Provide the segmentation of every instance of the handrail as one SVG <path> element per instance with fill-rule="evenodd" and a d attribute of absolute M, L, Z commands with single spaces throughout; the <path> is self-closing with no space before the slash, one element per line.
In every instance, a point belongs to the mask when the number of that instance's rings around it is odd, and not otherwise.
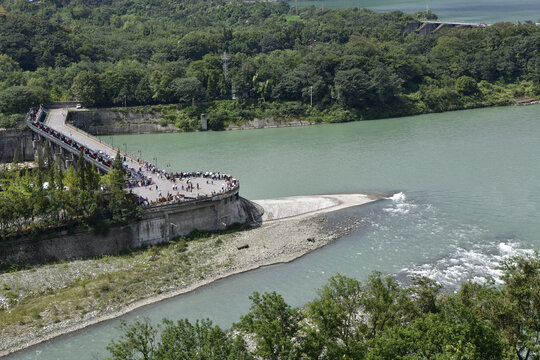
<path fill-rule="evenodd" d="M 35 122 L 42 123 L 43 121 L 42 116 L 47 113 L 46 109 L 42 106 L 37 110 L 31 108 L 27 114 L 25 119 L 31 130 L 48 139 L 62 148 L 76 155 L 82 154 L 78 149 L 64 142 L 64 140 L 58 138 L 36 125 Z M 182 201 L 182 203 L 188 202 L 192 204 L 198 201 L 217 201 L 225 198 L 239 191 L 239 183 L 237 180 L 234 185 L 228 190 L 208 197 L 196 198 Z M 64 122 L 64 125 L 71 130 L 100 143 L 114 150 L 114 147 L 89 134 L 84 131 Z M 98 158 L 94 158 L 83 152 L 83 159 L 93 163 L 99 168 L 105 172 L 109 171 L 110 167 L 99 161 Z M 144 207 L 149 209 L 171 204 L 171 202 L 178 203 L 177 200 L 166 201 L 154 203 Z M 78 144 L 78 142 L 58 131 L 44 124 L 56 133 L 73 142 Z M 117 148 L 121 155 L 136 163 L 140 163 L 127 153 L 123 153 Z M 138 175 L 132 171 L 129 167 L 124 166 L 125 170 L 130 173 L 133 178 L 137 179 Z M 97 153 L 94 149 L 86 148 L 92 152 Z M 173 177 L 174 174 L 167 174 Z M 66 118 L 68 113 L 66 108 Z"/>

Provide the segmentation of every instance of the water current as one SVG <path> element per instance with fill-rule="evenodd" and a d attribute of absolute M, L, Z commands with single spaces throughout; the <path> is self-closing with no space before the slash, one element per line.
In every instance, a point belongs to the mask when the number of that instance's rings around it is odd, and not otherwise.
<path fill-rule="evenodd" d="M 297 1 L 298 7 L 313 6 L 328 8 L 368 8 L 377 11 L 402 11 L 408 13 L 413 13 L 419 11 L 425 11 L 427 5 L 429 5 L 429 9 L 438 15 L 440 21 L 477 22 L 493 23 L 500 22 L 524 22 L 528 20 L 535 22 L 540 20 L 540 2 L 536 0 L 430 0 L 315 0 Z M 291 1 L 291 6 L 294 7 L 296 3 Z"/>
<path fill-rule="evenodd" d="M 223 132 L 115 136 L 113 142 L 131 152 L 141 148 L 145 159 L 157 158 L 158 166 L 181 170 L 211 170 L 229 172 L 241 180 L 241 195 L 250 199 L 270 198 L 293 195 L 368 192 L 385 192 L 393 195 L 388 199 L 333 214 L 336 219 L 348 216 L 362 218 L 360 225 L 353 233 L 322 249 L 289 264 L 273 266 L 232 277 L 185 295 L 140 309 L 124 317 L 127 321 L 146 316 L 156 323 L 163 317 L 175 319 L 187 317 L 191 319 L 209 317 L 219 325 L 228 326 L 249 308 L 248 296 L 254 291 L 278 291 L 291 305 L 302 305 L 314 297 L 318 288 L 337 272 L 363 280 L 374 270 L 396 274 L 400 280 L 413 273 L 426 275 L 451 288 L 467 278 L 482 282 L 487 276 L 497 276 L 496 265 L 501 258 L 533 250 L 540 250 L 540 166 L 540 105 L 483 109 L 371 121 L 303 127 Z M 50 342 L 15 355 L 11 359 L 89 359 L 95 354 L 106 354 L 105 345 L 117 335 L 117 319 Z"/>

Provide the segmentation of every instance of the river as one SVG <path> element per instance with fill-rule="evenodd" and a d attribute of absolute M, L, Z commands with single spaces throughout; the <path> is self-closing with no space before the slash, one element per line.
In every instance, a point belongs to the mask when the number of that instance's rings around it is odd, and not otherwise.
<path fill-rule="evenodd" d="M 424 11 L 429 3 L 429 9 L 439 16 L 439 20 L 444 21 L 471 22 L 480 22 L 491 23 L 511 21 L 515 23 L 530 20 L 534 22 L 540 20 L 540 1 L 536 0 L 458 0 L 318 0 L 314 1 L 297 1 L 298 8 L 313 5 L 326 8 L 368 8 L 377 11 L 402 11 L 408 13 L 413 13 L 419 11 Z M 291 1 L 291 7 L 294 7 L 296 3 Z"/>
<path fill-rule="evenodd" d="M 159 167 L 170 165 L 173 169 L 213 170 L 232 173 L 241 180 L 241 195 L 251 199 L 270 198 L 293 195 L 366 192 L 386 192 L 395 194 L 392 198 L 361 207 L 345 210 L 333 216 L 361 216 L 363 221 L 355 232 L 324 248 L 289 264 L 273 266 L 233 277 L 186 295 L 140 309 L 123 318 L 148 317 L 156 322 L 165 317 L 176 319 L 186 317 L 191 319 L 209 317 L 220 325 L 228 326 L 249 309 L 248 296 L 254 291 L 278 291 L 291 305 L 302 305 L 314 297 L 316 289 L 337 272 L 363 280 L 374 270 L 396 274 L 400 280 L 413 273 L 424 274 L 451 288 L 465 279 L 481 281 L 487 276 L 497 276 L 496 263 L 504 257 L 540 248 L 540 166 L 540 105 L 482 109 L 381 120 L 291 128 L 219 132 L 114 136 L 114 142 L 130 149 L 140 148 L 145 159 L 157 158 Z M 90 359 L 92 354 L 104 354 L 106 344 L 118 334 L 114 320 L 33 348 L 9 359 Z"/>

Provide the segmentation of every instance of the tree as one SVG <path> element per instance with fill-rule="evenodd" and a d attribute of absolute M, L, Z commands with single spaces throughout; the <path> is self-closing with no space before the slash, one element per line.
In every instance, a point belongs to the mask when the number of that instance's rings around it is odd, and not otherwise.
<path fill-rule="evenodd" d="M 47 170 L 50 170 L 53 166 L 54 161 L 49 140 L 47 139 L 45 142 L 45 144 L 43 150 L 43 156 Z"/>
<path fill-rule="evenodd" d="M 114 193 L 122 193 L 125 182 L 124 173 L 124 169 L 122 163 L 122 158 L 118 149 L 116 156 L 110 169 L 108 173 L 102 178 L 102 182 L 108 185 L 113 192 Z"/>
<path fill-rule="evenodd" d="M 342 104 L 348 106 L 359 106 L 365 104 L 368 97 L 368 93 L 370 86 L 370 79 L 364 71 L 359 69 L 350 69 L 352 70 L 337 71 L 334 81 L 337 100 Z"/>
<path fill-rule="evenodd" d="M 410 325 L 405 326 L 395 325 L 389 328 L 375 338 L 373 346 L 366 357 L 367 360 L 421 359 L 446 359 L 450 360 L 467 359 L 475 360 L 488 359 L 505 359 L 506 346 L 504 342 L 493 327 L 475 314 L 473 310 L 451 298 L 445 306 L 443 312 L 439 314 L 429 314 L 417 317 Z"/>
<path fill-rule="evenodd" d="M 0 113 L 22 113 L 27 111 L 30 106 L 35 106 L 41 103 L 48 101 L 48 95 L 42 88 L 33 88 L 25 86 L 11 86 L 13 87 L 8 87 L 0 91 Z"/>
<path fill-rule="evenodd" d="M 374 103 L 384 104 L 390 102 L 401 92 L 401 85 L 403 84 L 403 80 L 395 73 L 393 69 L 382 67 L 375 67 L 369 72 L 370 84 L 370 93 L 372 94 L 371 98 Z"/>
<path fill-rule="evenodd" d="M 505 283 L 500 287 L 491 288 L 488 293 L 484 292 L 476 304 L 495 325 L 514 350 L 520 360 L 536 359 L 540 354 L 540 258 L 537 252 L 520 257 L 513 257 L 502 262 L 501 267 L 503 274 L 502 279 Z"/>
<path fill-rule="evenodd" d="M 406 324 L 412 317 L 414 313 L 412 308 L 413 304 L 402 287 L 400 287 L 394 278 L 390 276 L 383 277 L 380 272 L 374 272 L 369 278 L 363 293 L 363 310 L 368 318 L 368 331 L 371 338 L 375 338 L 387 328 L 392 326 Z"/>
<path fill-rule="evenodd" d="M 100 79 L 99 75 L 93 72 L 89 71 L 81 71 L 76 75 L 74 79 L 71 87 L 71 91 L 75 98 L 79 101 L 94 105 L 99 104 L 102 99 L 102 91 Z"/>
<path fill-rule="evenodd" d="M 0 69 L 5 72 L 13 72 L 19 70 L 20 70 L 19 64 L 15 61 L 9 56 L 5 54 L 0 54 Z"/>
<path fill-rule="evenodd" d="M 298 332 L 300 329 L 300 321 L 302 317 L 298 310 L 292 308 L 286 304 L 282 296 L 274 292 L 261 294 L 254 292 L 250 297 L 252 304 L 249 312 L 245 315 L 241 317 L 241 321 L 234 326 L 248 333 L 252 333 L 256 336 L 257 346 L 254 354 L 266 359 L 271 359 L 275 360 L 284 359 L 295 359 L 300 357 L 300 354 L 294 343 L 294 337 L 298 341 Z"/>
<path fill-rule="evenodd" d="M 89 167 L 87 164 L 86 171 L 86 175 L 85 173 L 87 188 L 91 191 L 95 191 L 99 189 L 100 183 L 100 177 L 94 162 L 92 162 Z"/>
<path fill-rule="evenodd" d="M 129 360 L 143 358 L 141 359 L 147 360 L 154 359 L 154 354 L 156 350 L 156 339 L 157 329 L 152 326 L 148 320 L 142 321 L 144 322 L 137 321 L 130 325 L 129 325 L 123 320 L 119 328 L 124 332 L 119 342 L 112 341 L 106 348 L 110 352 L 112 360 Z"/>
<path fill-rule="evenodd" d="M 312 301 L 307 307 L 309 323 L 314 323 L 312 327 L 308 327 L 306 339 L 303 350 L 309 358 L 326 359 L 361 358 L 366 350 L 365 342 L 367 327 L 364 322 L 358 318 L 363 304 L 361 282 L 338 274 L 330 278 L 327 285 L 318 291 L 318 298 Z"/>
<path fill-rule="evenodd" d="M 79 156 L 77 160 L 77 188 L 81 189 L 82 190 L 88 190 L 87 183 L 87 175 L 86 177 L 87 169 L 87 164 L 85 159 L 84 158 L 84 153 L 82 149 L 79 154 Z"/>
<path fill-rule="evenodd" d="M 160 327 L 153 327 L 147 319 L 143 322 L 136 321 L 129 326 L 126 322 L 121 323 L 122 337 L 118 342 L 112 341 L 107 347 L 111 355 L 110 360 L 152 359 L 159 360 L 250 360 L 254 359 L 249 353 L 243 340 L 240 336 L 233 337 L 229 335 L 218 326 L 213 326 L 210 320 L 197 320 L 193 325 L 186 319 L 180 320 L 175 323 L 169 320 L 164 319 L 162 324 L 163 330 L 158 342 L 157 333 Z"/>
<path fill-rule="evenodd" d="M 456 89 L 461 93 L 467 95 L 472 95 L 478 92 L 479 91 L 477 83 L 472 77 L 466 76 L 462 76 L 456 80 Z"/>
<path fill-rule="evenodd" d="M 197 78 L 192 77 L 190 78 L 180 78 L 174 79 L 171 83 L 171 89 L 174 95 L 178 102 L 185 105 L 190 104 L 194 101 L 198 102 L 204 99 L 204 91 L 203 87 L 201 83 Z"/>
<path fill-rule="evenodd" d="M 228 359 L 233 360 L 244 360 L 253 359 L 246 347 L 244 340 L 239 336 L 234 337 L 230 336 L 218 326 L 213 326 L 211 320 L 198 320 L 192 325 L 187 319 L 180 320 L 175 324 L 171 321 L 163 320 L 164 329 L 161 335 L 161 340 L 156 353 L 156 359 L 169 360 L 224 360 Z"/>

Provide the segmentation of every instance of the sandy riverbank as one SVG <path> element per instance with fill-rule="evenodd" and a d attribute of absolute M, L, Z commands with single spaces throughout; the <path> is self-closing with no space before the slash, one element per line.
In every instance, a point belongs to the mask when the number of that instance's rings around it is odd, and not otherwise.
<path fill-rule="evenodd" d="M 220 245 L 216 247 L 217 243 L 199 242 L 189 244 L 189 251 L 197 255 L 198 266 L 206 270 L 202 273 L 195 273 L 175 281 L 168 279 L 167 285 L 156 288 L 148 288 L 148 293 L 138 294 L 133 300 L 116 303 L 109 303 L 98 310 L 82 313 L 74 313 L 72 318 L 53 321 L 46 321 L 48 310 L 40 313 L 41 325 L 37 326 L 21 324 L 14 325 L 8 329 L 0 326 L 0 357 L 5 355 L 109 319 L 115 318 L 140 307 L 189 292 L 220 279 L 265 266 L 292 261 L 331 242 L 348 233 L 359 219 L 343 219 L 342 223 L 332 227 L 326 226 L 325 214 L 349 207 L 362 205 L 382 198 L 382 196 L 357 194 L 305 196 L 254 201 L 265 209 L 262 226 L 249 230 L 238 232 L 220 240 Z M 39 267 L 31 270 L 5 274 L 0 274 L 0 284 L 18 284 L 22 292 L 25 285 L 35 287 L 47 287 L 60 290 L 69 286 L 80 278 L 85 266 L 92 266 L 95 277 L 121 270 L 125 271 L 125 265 L 110 266 L 96 270 L 93 266 L 103 266 L 80 260 L 66 264 Z M 150 283 L 159 283 L 158 279 L 145 279 Z"/>

